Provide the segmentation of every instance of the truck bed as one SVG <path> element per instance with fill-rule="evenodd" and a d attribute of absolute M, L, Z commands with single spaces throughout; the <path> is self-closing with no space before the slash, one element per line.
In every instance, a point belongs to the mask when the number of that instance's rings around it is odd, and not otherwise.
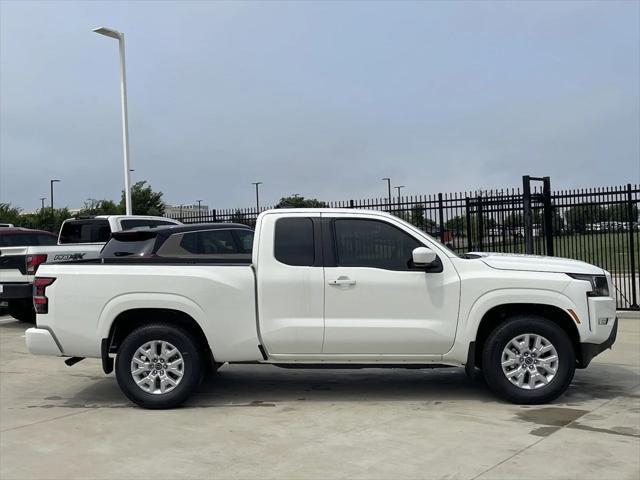
<path fill-rule="evenodd" d="M 38 327 L 52 329 L 63 355 L 85 357 L 100 357 L 100 341 L 108 336 L 111 323 L 121 313 L 132 308 L 143 310 L 158 308 L 173 309 L 186 313 L 199 324 L 216 356 L 216 361 L 253 361 L 261 358 L 256 324 L 255 285 L 254 271 L 248 262 L 241 264 L 209 259 L 205 261 L 189 259 L 122 258 L 118 259 L 104 259 L 104 263 L 79 262 L 41 265 L 37 277 L 53 277 L 56 281 L 45 290 L 49 301 L 49 314 L 38 316 Z"/>

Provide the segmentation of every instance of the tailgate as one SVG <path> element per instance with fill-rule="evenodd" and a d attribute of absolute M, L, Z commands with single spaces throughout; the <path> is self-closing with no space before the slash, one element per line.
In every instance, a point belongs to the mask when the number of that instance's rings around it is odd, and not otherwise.
<path fill-rule="evenodd" d="M 0 249 L 0 283 L 21 282 L 31 282 L 31 276 L 26 276 L 26 263 L 25 263 L 28 247 L 4 247 Z"/>

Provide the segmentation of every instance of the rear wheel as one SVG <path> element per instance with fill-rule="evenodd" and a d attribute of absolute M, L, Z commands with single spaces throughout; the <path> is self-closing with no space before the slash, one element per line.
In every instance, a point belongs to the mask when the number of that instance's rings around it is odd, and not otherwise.
<path fill-rule="evenodd" d="M 8 310 L 10 315 L 14 318 L 20 321 L 28 323 L 34 324 L 36 320 L 36 314 L 34 309 L 33 304 L 31 299 L 18 299 L 14 300 L 9 300 L 8 305 Z"/>
<path fill-rule="evenodd" d="M 483 372 L 489 388 L 498 395 L 514 403 L 527 404 L 537 404 L 549 402 L 563 394 L 571 383 L 575 370 L 575 355 L 573 345 L 567 333 L 554 322 L 536 315 L 517 315 L 497 327 L 487 338 L 483 351 Z"/>
<path fill-rule="evenodd" d="M 198 386 L 202 378 L 203 364 L 198 341 L 191 333 L 173 325 L 161 323 L 154 323 L 139 328 L 130 333 L 123 341 L 116 358 L 116 378 L 121 389 L 130 400 L 145 408 L 157 409 L 172 408 L 178 406 L 186 400 Z"/>

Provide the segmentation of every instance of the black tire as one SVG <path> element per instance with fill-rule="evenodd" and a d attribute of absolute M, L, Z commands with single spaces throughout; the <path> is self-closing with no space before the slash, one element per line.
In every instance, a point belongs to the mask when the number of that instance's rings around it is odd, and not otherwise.
<path fill-rule="evenodd" d="M 569 386 L 574 376 L 576 360 L 572 341 L 564 330 L 551 320 L 537 315 L 522 314 L 513 316 L 495 328 L 485 342 L 482 354 L 483 366 L 483 373 L 488 387 L 497 395 L 511 402 L 519 404 L 540 404 L 550 402 L 564 393 Z M 547 384 L 535 389 L 527 390 L 511 383 L 503 371 L 502 366 L 502 353 L 507 345 L 513 338 L 527 333 L 540 335 L 549 341 L 557 351 L 558 362 L 555 375 Z"/>
<path fill-rule="evenodd" d="M 174 325 L 163 323 L 154 323 L 140 327 L 127 335 L 119 349 L 116 359 L 115 371 L 118 384 L 123 392 L 129 399 L 143 408 L 154 409 L 167 409 L 179 406 L 191 395 L 201 382 L 203 374 L 202 348 L 196 337 L 186 330 Z M 177 386 L 172 390 L 165 393 L 157 394 L 148 393 L 137 385 L 132 375 L 131 364 L 136 351 L 146 343 L 155 340 L 168 342 L 177 348 L 182 357 L 184 364 L 183 376 Z"/>
<path fill-rule="evenodd" d="M 14 318 L 18 320 L 26 323 L 35 324 L 36 320 L 36 314 L 34 309 L 33 304 L 31 299 L 18 299 L 14 300 L 10 300 L 8 303 L 8 310 L 10 315 Z"/>

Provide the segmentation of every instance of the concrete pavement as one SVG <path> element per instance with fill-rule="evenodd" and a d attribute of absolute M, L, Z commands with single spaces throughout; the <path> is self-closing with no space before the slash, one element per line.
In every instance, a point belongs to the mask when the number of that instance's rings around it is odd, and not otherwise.
<path fill-rule="evenodd" d="M 616 346 L 595 359 L 587 370 L 578 370 L 568 393 L 550 406 L 516 406 L 495 399 L 481 382 L 469 383 L 462 370 L 287 370 L 266 366 L 224 366 L 217 375 L 206 379 L 197 395 L 183 408 L 169 411 L 146 411 L 133 406 L 120 392 L 113 376 L 103 374 L 98 360 L 86 360 L 69 369 L 60 359 L 31 356 L 26 351 L 23 338 L 25 325 L 3 317 L 0 321 L 0 478 L 100 479 L 283 478 L 291 479 L 392 478 L 460 479 L 527 478 L 640 479 L 640 320 L 622 319 Z"/>

